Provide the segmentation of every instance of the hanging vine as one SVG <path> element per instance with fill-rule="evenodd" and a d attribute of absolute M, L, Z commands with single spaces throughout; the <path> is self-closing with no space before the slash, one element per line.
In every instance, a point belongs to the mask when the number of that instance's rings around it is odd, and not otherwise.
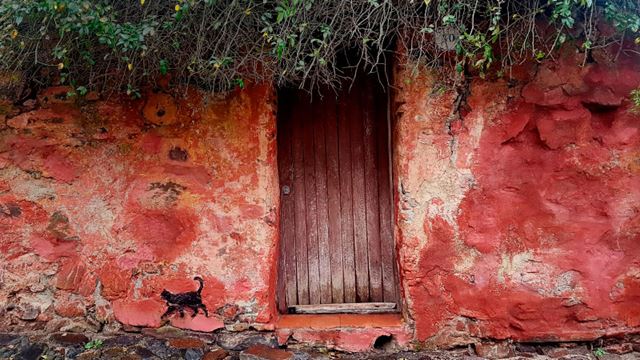
<path fill-rule="evenodd" d="M 77 95 L 83 95 L 90 91 L 125 91 L 133 96 L 139 96 L 141 86 L 155 82 L 163 76 L 170 76 L 174 82 L 195 84 L 214 91 L 244 86 L 245 82 L 274 81 L 277 85 L 292 84 L 308 88 L 321 84 L 336 86 L 349 76 L 349 66 L 370 70 L 389 61 L 395 49 L 402 48 L 417 66 L 426 66 L 454 74 L 471 71 L 482 77 L 490 73 L 501 75 L 512 66 L 531 59 L 539 61 L 551 57 L 564 44 L 571 42 L 587 55 L 591 50 L 617 43 L 622 50 L 624 42 L 640 42 L 640 0 L 595 1 L 591 0 L 351 0 L 78 0 L 24 0 L 0 2 L 0 73 L 2 77 L 37 82 L 41 85 L 69 84 Z M 356 53 L 346 63 L 343 54 L 348 50 Z M 602 31 L 605 25 L 616 31 Z"/>

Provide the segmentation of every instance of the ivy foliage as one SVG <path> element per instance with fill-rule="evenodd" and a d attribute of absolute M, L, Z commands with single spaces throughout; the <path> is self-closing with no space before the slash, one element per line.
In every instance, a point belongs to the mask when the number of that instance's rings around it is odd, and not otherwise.
<path fill-rule="evenodd" d="M 418 64 L 456 73 L 472 72 L 481 76 L 494 72 L 499 75 L 511 66 L 532 59 L 537 61 L 554 56 L 554 51 L 567 42 L 574 42 L 586 55 L 593 49 L 631 41 L 640 42 L 640 0 L 365 0 L 30 0 L 0 1 L 0 74 L 21 74 L 22 78 L 48 85 L 58 83 L 71 85 L 80 96 L 90 90 L 107 91 L 125 91 L 133 96 L 140 96 L 139 88 L 166 75 L 180 83 L 194 83 L 213 91 L 245 86 L 245 81 L 274 81 L 277 85 L 294 84 L 308 88 L 319 84 L 338 85 L 351 74 L 348 68 L 381 69 L 399 48 Z M 606 26 L 616 31 L 605 31 Z"/>

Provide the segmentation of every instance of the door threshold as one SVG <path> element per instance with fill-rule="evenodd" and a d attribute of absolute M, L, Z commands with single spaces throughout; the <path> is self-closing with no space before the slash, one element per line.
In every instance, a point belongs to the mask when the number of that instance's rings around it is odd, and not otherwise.
<path fill-rule="evenodd" d="M 352 328 L 368 329 L 369 328 L 400 328 L 404 326 L 404 320 L 401 313 L 395 312 L 393 313 L 361 314 L 339 314 L 335 313 L 331 314 L 287 314 L 279 315 L 275 325 L 276 329 L 329 329 Z"/>
<path fill-rule="evenodd" d="M 397 305 L 396 303 L 384 302 L 370 302 L 368 303 L 350 303 L 328 304 L 298 305 L 291 306 L 287 308 L 289 314 L 368 314 L 389 313 L 398 312 Z"/>

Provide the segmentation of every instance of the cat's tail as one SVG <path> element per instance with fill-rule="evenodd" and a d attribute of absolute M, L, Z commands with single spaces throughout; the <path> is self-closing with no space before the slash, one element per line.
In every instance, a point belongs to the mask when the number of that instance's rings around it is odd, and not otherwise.
<path fill-rule="evenodd" d="M 195 276 L 194 279 L 195 280 L 199 282 L 199 287 L 196 292 L 200 294 L 203 288 L 204 284 L 203 279 L 199 276 Z"/>

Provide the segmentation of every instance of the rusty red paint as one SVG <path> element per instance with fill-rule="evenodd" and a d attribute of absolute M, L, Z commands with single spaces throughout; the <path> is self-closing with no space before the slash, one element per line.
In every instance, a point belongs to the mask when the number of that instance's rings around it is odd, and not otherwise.
<path fill-rule="evenodd" d="M 166 309 L 166 307 L 161 301 L 153 299 L 146 299 L 142 300 L 115 300 L 113 303 L 113 312 L 117 320 L 122 323 L 127 325 L 136 326 L 158 328 L 161 324 L 161 320 L 160 318 Z"/>
<path fill-rule="evenodd" d="M 98 271 L 99 279 L 102 285 L 101 294 L 106 300 L 112 300 L 124 297 L 132 285 L 131 281 L 132 275 L 130 270 L 123 269 L 113 262 L 109 262 Z"/>
<path fill-rule="evenodd" d="M 156 260 L 173 260 L 183 252 L 187 250 L 195 238 L 195 216 L 188 213 L 175 210 L 156 211 L 154 210 L 146 210 L 144 212 L 132 215 L 132 221 L 128 224 L 126 232 L 137 242 L 139 248 L 149 248 Z"/>

